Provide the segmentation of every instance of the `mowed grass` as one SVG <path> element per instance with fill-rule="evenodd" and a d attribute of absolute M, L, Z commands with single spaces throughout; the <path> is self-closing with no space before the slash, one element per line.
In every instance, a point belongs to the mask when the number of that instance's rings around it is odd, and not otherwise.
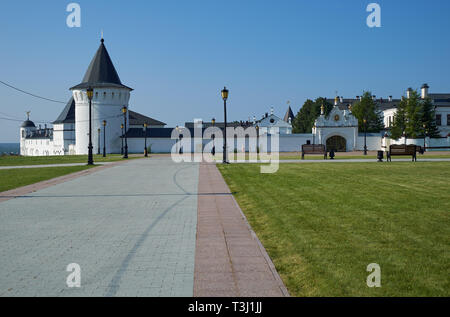
<path fill-rule="evenodd" d="M 282 164 L 276 174 L 260 174 L 260 164 L 235 164 L 218 166 L 253 228 L 264 245 L 292 296 L 450 296 L 450 197 L 449 192 L 450 162 L 393 162 L 392 163 Z M 369 288 L 365 282 L 369 273 L 366 269 L 369 263 L 378 263 L 381 268 L 381 288 Z"/>
<path fill-rule="evenodd" d="M 42 181 L 65 175 L 84 170 L 90 168 L 89 166 L 71 166 L 67 167 L 57 167 L 35 168 L 10 169 L 0 170 L 0 192 L 1 192 L 28 185 L 36 183 Z"/>
<path fill-rule="evenodd" d="M 88 155 L 68 155 L 66 156 L 35 156 L 0 156 L 0 166 L 12 166 L 35 165 L 57 164 L 74 163 L 87 163 Z M 104 157 L 101 155 L 94 155 L 94 162 L 111 162 L 123 160 L 122 155 L 118 154 L 111 154 Z M 130 159 L 140 158 L 140 156 L 130 155 L 129 158 Z"/>

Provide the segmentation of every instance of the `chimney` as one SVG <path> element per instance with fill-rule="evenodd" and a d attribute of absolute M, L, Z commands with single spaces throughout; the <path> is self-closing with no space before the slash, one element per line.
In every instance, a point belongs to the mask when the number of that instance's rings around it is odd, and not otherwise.
<path fill-rule="evenodd" d="M 391 101 L 392 103 L 392 95 L 390 95 L 388 99 L 390 103 Z"/>
<path fill-rule="evenodd" d="M 421 97 L 422 99 L 426 99 L 428 96 L 428 90 L 429 88 L 428 83 L 427 85 L 426 83 L 422 85 L 421 90 Z"/>
<path fill-rule="evenodd" d="M 271 107 L 270 114 L 273 115 L 274 111 L 273 107 Z"/>
<path fill-rule="evenodd" d="M 340 99 L 340 103 L 343 103 L 343 96 L 341 96 Z"/>
<path fill-rule="evenodd" d="M 268 113 L 265 113 L 265 117 L 267 118 L 268 117 Z"/>
<path fill-rule="evenodd" d="M 413 90 L 412 89 L 411 87 L 407 89 L 407 98 L 409 99 Z"/>

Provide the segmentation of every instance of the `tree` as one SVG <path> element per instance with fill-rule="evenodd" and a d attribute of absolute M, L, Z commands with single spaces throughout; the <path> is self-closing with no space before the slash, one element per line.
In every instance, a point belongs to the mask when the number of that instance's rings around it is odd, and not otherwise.
<path fill-rule="evenodd" d="M 394 114 L 394 118 L 392 126 L 390 132 L 392 138 L 397 140 L 398 139 L 403 135 L 406 129 L 407 115 L 406 109 L 407 105 L 407 103 L 406 99 L 402 98 L 402 99 L 399 104 L 398 104 L 396 113 Z"/>
<path fill-rule="evenodd" d="M 394 119 L 393 125 L 391 131 L 391 137 L 397 139 L 404 135 L 411 138 L 419 138 L 424 137 L 424 132 L 426 132 L 427 136 L 434 137 L 439 136 L 439 131 L 436 125 L 434 107 L 430 99 L 428 98 L 422 99 L 417 91 L 410 91 L 410 95 L 409 98 L 403 98 L 399 104 Z"/>
<path fill-rule="evenodd" d="M 422 127 L 425 126 L 424 130 L 426 134 L 426 136 L 431 137 L 439 137 L 440 135 L 439 130 L 437 127 L 436 123 L 434 106 L 430 98 L 426 98 L 422 103 L 422 118 L 421 116 Z"/>
<path fill-rule="evenodd" d="M 371 92 L 364 92 L 360 100 L 353 104 L 352 109 L 352 113 L 358 120 L 358 128 L 360 132 L 365 132 L 364 120 L 367 120 L 367 132 L 379 132 L 384 129 L 383 117 L 382 116 L 381 111 L 378 110 L 375 101 L 373 100 Z"/>
<path fill-rule="evenodd" d="M 307 99 L 295 117 L 292 124 L 293 126 L 293 133 L 311 133 L 315 120 L 318 118 L 321 112 L 321 107 L 323 103 L 325 110 L 324 108 L 325 115 L 328 115 L 333 107 L 333 105 L 326 100 L 326 98 L 319 97 L 314 101 Z"/>

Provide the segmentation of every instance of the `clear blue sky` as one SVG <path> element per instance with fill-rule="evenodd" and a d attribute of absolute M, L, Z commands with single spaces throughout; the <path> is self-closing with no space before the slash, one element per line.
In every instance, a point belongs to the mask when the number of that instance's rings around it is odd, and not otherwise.
<path fill-rule="evenodd" d="M 78 0 L 82 10 L 82 28 L 67 28 L 65 7 L 72 1 L 57 0 L 33 1 L 12 1 L 2 1 L 0 8 L 0 79 L 26 90 L 52 99 L 69 100 L 70 94 L 68 88 L 80 82 L 99 44 L 101 28 L 104 30 L 105 43 L 123 83 L 135 89 L 130 102 L 132 109 L 165 122 L 172 126 L 197 118 L 223 120 L 223 107 L 219 93 L 224 84 L 230 89 L 228 113 L 231 120 L 244 120 L 253 115 L 259 118 L 273 106 L 277 115 L 284 115 L 288 99 L 296 113 L 307 98 L 322 96 L 334 97 L 336 91 L 345 97 L 360 95 L 363 90 L 370 90 L 377 96 L 401 96 L 408 87 L 419 88 L 425 82 L 429 83 L 431 92 L 450 92 L 450 18 L 450 0 L 388 0 L 368 1 L 360 0 L 274 1 L 254 0 L 130 1 L 108 0 Z M 22 119 L 26 110 L 32 110 L 32 119 L 38 121 L 53 121 L 64 106 L 27 96 L 0 85 L 0 117 L 7 115 Z M 0 120 L 0 142 L 18 142 L 20 122 Z M 367 28 L 366 23 L 366 7 L 371 1 L 381 4 L 381 28 Z"/>

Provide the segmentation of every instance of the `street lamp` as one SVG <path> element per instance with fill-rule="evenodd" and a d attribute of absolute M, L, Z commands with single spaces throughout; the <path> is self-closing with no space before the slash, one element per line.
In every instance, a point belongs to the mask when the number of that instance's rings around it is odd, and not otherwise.
<path fill-rule="evenodd" d="M 100 138 L 101 130 L 102 129 L 98 128 L 98 148 L 97 155 L 100 155 Z"/>
<path fill-rule="evenodd" d="M 103 134 L 104 139 L 103 142 L 103 157 L 106 157 L 106 129 L 107 121 L 105 120 L 103 120 L 104 133 Z"/>
<path fill-rule="evenodd" d="M 121 140 L 121 155 L 125 154 L 123 153 L 124 151 L 123 139 L 124 137 L 124 124 L 121 124 L 122 137 Z"/>
<path fill-rule="evenodd" d="M 92 105 L 93 93 L 93 89 L 92 87 L 88 87 L 86 91 L 88 99 L 89 99 L 89 136 L 88 155 L 88 165 L 92 165 L 94 164 L 93 159 L 93 155 L 92 150 L 93 152 L 92 139 Z"/>
<path fill-rule="evenodd" d="M 316 129 L 316 125 L 314 122 L 313 129 L 313 147 L 314 149 L 315 141 L 315 137 Z"/>
<path fill-rule="evenodd" d="M 227 139 L 226 135 L 227 125 L 227 117 L 226 104 L 228 97 L 229 91 L 228 91 L 225 86 L 224 89 L 221 91 L 221 95 L 224 102 L 224 135 L 223 140 L 224 138 L 223 151 L 223 162 L 224 164 L 228 163 L 227 160 Z"/>
<path fill-rule="evenodd" d="M 145 140 L 144 149 L 144 156 L 147 157 L 148 157 L 147 142 L 147 123 L 144 123 L 143 125 L 143 129 L 145 136 L 144 135 Z"/>
<path fill-rule="evenodd" d="M 426 141 L 427 134 L 426 127 L 427 127 L 426 124 L 423 124 L 424 132 L 424 141 L 423 150 L 425 153 Z"/>
<path fill-rule="evenodd" d="M 123 106 L 122 111 L 124 115 L 124 127 L 125 131 L 124 135 L 125 141 L 124 154 L 123 158 L 126 159 L 128 158 L 128 152 L 127 137 L 126 133 L 127 121 L 127 107 L 125 106 Z"/>
<path fill-rule="evenodd" d="M 212 150 L 211 152 L 214 157 L 215 155 L 215 134 L 212 134 L 213 146 Z M 215 118 L 212 118 L 212 125 L 214 128 L 215 124 Z"/>
<path fill-rule="evenodd" d="M 260 151 L 259 148 L 259 125 L 256 125 L 257 142 L 256 145 L 257 146 L 256 149 L 257 155 L 258 155 Z"/>
<path fill-rule="evenodd" d="M 367 145 L 366 141 L 367 133 L 367 119 L 365 119 L 363 120 L 364 124 L 364 155 L 367 155 Z"/>

